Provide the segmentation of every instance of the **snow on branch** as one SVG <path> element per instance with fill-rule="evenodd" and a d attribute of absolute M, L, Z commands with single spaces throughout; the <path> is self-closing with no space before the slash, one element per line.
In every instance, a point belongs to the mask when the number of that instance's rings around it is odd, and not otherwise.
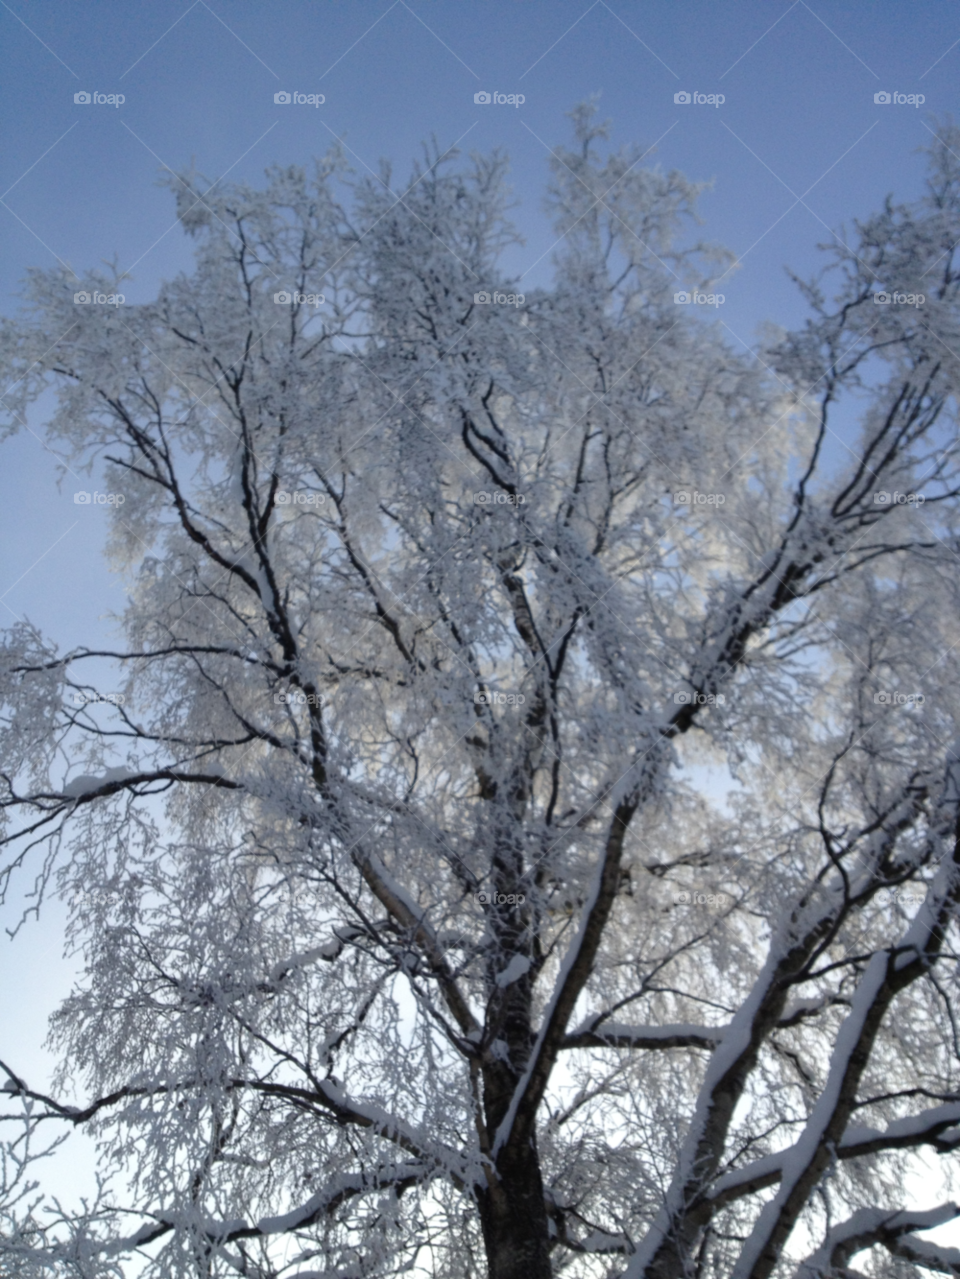
<path fill-rule="evenodd" d="M 878 1208 L 862 1208 L 845 1221 L 829 1229 L 821 1246 L 801 1263 L 796 1273 L 796 1279 L 817 1279 L 824 1274 L 844 1268 L 856 1253 L 878 1244 L 885 1246 L 890 1252 L 924 1267 L 952 1275 L 960 1275 L 960 1249 L 946 1248 L 912 1237 L 912 1232 L 937 1227 L 960 1216 L 960 1207 L 953 1203 L 946 1203 L 935 1209 L 924 1211 L 894 1211 Z"/>

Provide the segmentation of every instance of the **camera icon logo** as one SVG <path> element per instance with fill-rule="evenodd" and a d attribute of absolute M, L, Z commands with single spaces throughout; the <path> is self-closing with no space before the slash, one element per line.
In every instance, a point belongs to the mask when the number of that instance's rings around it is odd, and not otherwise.
<path fill-rule="evenodd" d="M 89 293 L 85 291 L 81 291 L 74 294 L 73 299 L 75 304 L 89 304 L 91 301 L 91 297 Z"/>
<path fill-rule="evenodd" d="M 283 490 L 278 490 L 276 497 L 277 504 L 284 505 L 290 503 L 291 497 L 287 491 Z"/>
<path fill-rule="evenodd" d="M 490 293 L 483 291 L 474 294 L 474 304 L 487 304 L 491 303 L 491 298 Z"/>
<path fill-rule="evenodd" d="M 291 104 L 291 96 L 290 92 L 284 91 L 279 91 L 274 94 L 274 104 Z"/>
<path fill-rule="evenodd" d="M 691 495 L 689 491 L 685 490 L 679 490 L 674 492 L 673 496 L 673 500 L 676 505 L 689 505 L 691 501 Z"/>
<path fill-rule="evenodd" d="M 281 291 L 274 294 L 273 297 L 274 303 L 279 304 L 290 304 L 293 300 L 292 296 L 289 292 Z"/>
<path fill-rule="evenodd" d="M 474 100 L 475 104 L 482 105 L 491 104 L 491 94 L 486 91 L 480 91 L 474 94 Z"/>
<path fill-rule="evenodd" d="M 691 295 L 686 291 L 679 291 L 675 293 L 673 298 L 674 304 L 689 304 L 691 301 Z"/>
<path fill-rule="evenodd" d="M 689 892 L 678 892 L 673 895 L 674 904 L 689 904 L 691 899 Z"/>
<path fill-rule="evenodd" d="M 879 91 L 874 94 L 874 104 L 891 104 L 891 96 L 890 92 L 884 91 Z"/>
<path fill-rule="evenodd" d="M 691 104 L 691 94 L 686 91 L 681 91 L 674 94 L 674 104 Z"/>
<path fill-rule="evenodd" d="M 91 504 L 91 496 L 89 492 L 85 491 L 79 491 L 74 493 L 73 500 L 75 504 Z"/>
<path fill-rule="evenodd" d="M 886 491 L 879 491 L 874 493 L 873 501 L 875 505 L 887 505 L 890 501 L 890 494 Z"/>
<path fill-rule="evenodd" d="M 885 305 L 891 303 L 891 295 L 886 292 L 879 292 L 874 295 L 874 300 L 875 304 Z"/>
<path fill-rule="evenodd" d="M 890 693 L 886 692 L 879 692 L 875 694 L 873 699 L 875 704 L 883 705 L 892 704 L 892 697 Z"/>
<path fill-rule="evenodd" d="M 91 104 L 91 94 L 86 91 L 81 91 L 74 94 L 74 98 L 73 99 L 75 104 Z"/>
<path fill-rule="evenodd" d="M 490 903 L 490 894 L 481 890 L 476 893 L 476 901 L 481 905 Z"/>

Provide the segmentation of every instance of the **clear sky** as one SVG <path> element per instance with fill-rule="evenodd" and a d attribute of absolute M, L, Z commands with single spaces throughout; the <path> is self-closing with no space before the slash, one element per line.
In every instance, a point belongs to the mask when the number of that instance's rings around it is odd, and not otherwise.
<path fill-rule="evenodd" d="M 721 318 L 733 342 L 754 343 L 761 321 L 798 325 L 805 308 L 784 267 L 808 276 L 817 266 L 816 244 L 876 210 L 889 193 L 906 200 L 920 194 L 923 164 L 916 149 L 930 139 L 931 118 L 956 110 L 960 69 L 960 6 L 950 0 L 725 0 L 236 0 L 0 0 L 3 77 L 0 94 L 5 146 L 0 159 L 0 307 L 10 316 L 26 268 L 63 262 L 80 272 L 113 259 L 134 275 L 124 288 L 130 303 L 152 298 L 160 281 L 190 267 L 191 247 L 176 224 L 171 195 L 155 185 L 160 169 L 195 166 L 210 179 L 257 181 L 270 164 L 306 164 L 338 138 L 361 175 L 389 157 L 400 185 L 423 141 L 435 135 L 440 148 L 507 151 L 525 246 L 512 250 L 504 268 L 530 286 L 549 284 L 553 235 L 542 211 L 550 148 L 571 140 L 566 111 L 583 98 L 599 93 L 600 113 L 613 121 L 612 143 L 656 148 L 650 159 L 715 185 L 702 199 L 703 234 L 738 253 L 743 265 L 725 284 Z M 110 638 L 109 610 L 122 608 L 123 589 L 101 560 L 107 520 L 100 510 L 73 504 L 73 491 L 86 485 L 70 475 L 58 492 L 53 460 L 29 431 L 0 450 L 0 626 L 27 616 L 64 647 Z M 70 968 L 59 963 L 61 912 L 41 928 L 30 925 L 0 956 L 0 1039 L 15 1039 L 22 1068 L 47 1069 L 36 1049 L 45 1017 L 64 991 Z M 275 103 L 278 90 L 325 97 L 322 106 Z M 522 105 L 475 103 L 477 91 L 524 96 Z M 877 92 L 926 98 L 921 105 L 875 102 Z M 74 102 L 77 93 L 123 96 L 123 104 Z M 725 98 L 721 104 L 674 101 L 680 92 Z"/>
<path fill-rule="evenodd" d="M 801 322 L 805 308 L 784 267 L 808 276 L 818 265 L 817 243 L 878 208 L 888 192 L 903 200 L 918 195 L 931 118 L 955 109 L 960 61 L 960 9 L 950 0 L 816 0 L 723 2 L 604 0 L 180 0 L 0 0 L 0 23 L 5 73 L 0 91 L 6 146 L 0 160 L 0 306 L 10 315 L 26 268 L 63 262 L 80 272 L 114 259 L 134 277 L 124 285 L 129 302 L 152 298 L 159 282 L 190 266 L 191 246 L 176 223 L 171 195 L 155 185 L 162 165 L 178 169 L 193 163 L 208 177 L 258 181 L 267 164 L 305 164 L 339 138 L 360 174 L 391 158 L 399 185 L 425 138 L 466 150 L 502 147 L 511 157 L 517 221 L 527 244 L 511 250 L 504 268 L 530 285 L 549 283 L 553 233 L 542 211 L 550 148 L 571 139 L 566 112 L 581 99 L 599 93 L 601 114 L 613 121 L 612 142 L 655 147 L 651 160 L 715 184 L 701 199 L 704 236 L 730 246 L 742 264 L 725 282 L 721 319 L 732 341 L 752 344 L 764 319 L 788 326 Z M 73 506 L 74 477 L 57 494 L 52 461 L 34 437 L 25 434 L 0 456 L 0 615 L 26 615 L 63 640 L 93 639 L 103 613 L 123 600 L 100 561 L 105 521 L 98 510 Z M 277 91 L 324 95 L 323 106 L 274 103 Z M 474 103 L 478 90 L 525 97 L 521 106 Z M 877 91 L 925 97 L 922 106 L 874 103 Z M 74 103 L 77 92 L 125 97 L 122 105 Z M 721 105 L 674 103 L 683 91 L 725 98 Z"/>

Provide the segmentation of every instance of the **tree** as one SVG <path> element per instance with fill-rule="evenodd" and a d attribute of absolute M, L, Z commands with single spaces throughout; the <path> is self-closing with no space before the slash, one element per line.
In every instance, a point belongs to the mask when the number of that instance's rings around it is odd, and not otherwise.
<path fill-rule="evenodd" d="M 400 194 L 382 177 L 354 183 L 333 153 L 314 172 L 273 169 L 263 191 L 168 174 L 183 225 L 198 241 L 196 268 L 146 305 L 75 305 L 76 280 L 58 271 L 31 274 L 32 315 L 3 331 L 14 424 L 45 387 L 60 395 L 49 429 L 74 465 L 101 465 L 113 507 L 111 554 L 130 582 L 122 647 L 60 651 L 27 623 L 8 631 L 2 653 L 5 892 L 21 870 L 69 899 L 86 973 L 52 1022 L 64 1063 L 54 1096 L 44 1095 L 4 1052 L 9 1119 L 21 1137 L 84 1127 L 100 1137 L 101 1194 L 79 1212 L 10 1203 L 0 1255 L 9 1273 L 295 1276 L 731 1276 L 844 1273 L 858 1251 L 877 1274 L 914 1266 L 960 1274 L 960 1255 L 916 1234 L 960 1214 L 950 1202 L 912 1210 L 902 1185 L 919 1152 L 948 1158 L 960 1143 L 960 1048 L 954 951 L 960 882 L 957 638 L 959 130 L 939 128 L 924 198 L 884 210 L 829 247 L 826 272 L 804 288 L 811 320 L 745 353 L 674 294 L 716 294 L 732 259 L 681 237 L 699 188 L 629 152 L 598 154 L 605 133 L 585 106 L 573 113 L 579 147 L 555 152 L 550 198 L 558 230 L 555 287 L 522 295 L 496 268 L 509 239 L 503 159 L 429 154 Z M 90 273 L 82 288 L 115 296 L 123 280 Z"/>

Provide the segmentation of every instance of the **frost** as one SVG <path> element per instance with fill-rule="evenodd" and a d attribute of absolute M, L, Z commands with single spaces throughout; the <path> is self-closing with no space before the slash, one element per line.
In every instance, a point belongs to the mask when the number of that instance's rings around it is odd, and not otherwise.
<path fill-rule="evenodd" d="M 271 168 L 262 188 L 169 176 L 197 263 L 117 322 L 89 306 L 74 326 L 73 285 L 61 269 L 31 273 L 28 310 L 3 330 L 0 357 L 15 419 L 49 406 L 48 440 L 76 472 L 108 455 L 128 492 L 110 547 L 131 570 L 130 599 L 109 654 L 16 623 L 0 640 L 0 896 L 41 919 L 51 893 L 103 903 L 122 884 L 122 919 L 86 905 L 69 913 L 78 977 L 50 1027 L 64 1069 L 55 1084 L 3 1085 L 9 1135 L 0 1135 L 0 1272 L 161 1279 L 188 1274 L 461 1275 L 538 1247 L 540 1272 L 751 1279 L 794 1264 L 806 1239 L 820 1273 L 842 1273 L 862 1236 L 904 1264 L 953 1264 L 913 1238 L 931 1204 L 910 1213 L 915 1168 L 955 1157 L 960 1124 L 953 1042 L 960 1012 L 957 955 L 958 693 L 960 282 L 950 248 L 960 240 L 960 130 L 946 125 L 932 145 L 928 194 L 857 221 L 805 298 L 810 320 L 795 332 L 771 330 L 755 352 L 672 297 L 722 277 L 734 258 L 686 234 L 699 186 L 628 149 L 616 153 L 589 105 L 573 110 L 575 145 L 551 149 L 554 281 L 527 293 L 521 312 L 476 296 L 510 294 L 505 158 L 431 152 L 406 183 L 348 174 L 338 151 L 305 171 Z M 94 1131 L 100 1194 L 60 1207 L 32 1184 L 47 1133 Z M 76 715 L 66 693 L 100 685 L 105 665 L 137 715 Z M 893 291 L 932 280 L 922 314 L 872 301 L 879 278 Z M 274 304 L 275 289 L 327 295 L 322 314 Z M 0 1058 L 19 1081 L 16 1042 Z"/>
<path fill-rule="evenodd" d="M 77 798 L 96 790 L 110 783 L 128 780 L 140 775 L 137 770 L 132 770 L 122 767 L 113 767 L 98 775 L 92 775 L 84 774 L 72 779 L 63 786 L 62 794 L 69 798 Z"/>
<path fill-rule="evenodd" d="M 531 966 L 531 960 L 525 955 L 515 955 L 505 969 L 497 975 L 496 983 L 498 987 L 504 988 L 517 981 L 527 973 Z"/>

